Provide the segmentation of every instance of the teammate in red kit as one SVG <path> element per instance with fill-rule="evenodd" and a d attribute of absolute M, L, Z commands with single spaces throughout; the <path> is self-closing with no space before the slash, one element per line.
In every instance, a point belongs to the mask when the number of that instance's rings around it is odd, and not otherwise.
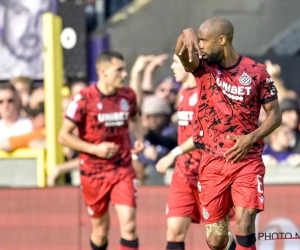
<path fill-rule="evenodd" d="M 200 223 L 199 202 L 197 187 L 198 166 L 200 161 L 201 155 L 195 150 L 177 158 L 176 164 L 169 190 L 166 213 L 168 218 L 167 222 L 168 226 L 167 235 L 167 245 L 166 249 L 173 249 L 184 250 L 184 242 L 189 226 L 191 222 Z M 178 57 L 174 54 L 171 69 L 173 70 L 176 81 L 181 82 L 185 85 L 180 97 L 178 107 L 178 144 L 180 144 L 187 140 L 192 135 L 192 121 L 198 97 L 196 87 L 196 83 L 193 76 L 185 71 Z M 156 168 L 158 172 L 165 174 L 166 169 L 172 165 L 176 157 L 176 149 L 175 149 L 157 163 Z"/>
<path fill-rule="evenodd" d="M 226 19 L 221 17 L 215 17 L 204 22 L 199 28 L 198 37 L 191 28 L 184 30 L 177 40 L 175 51 L 187 71 L 192 73 L 196 80 L 199 97 L 199 101 L 197 105 L 197 116 L 194 124 L 193 135 L 188 141 L 179 146 L 178 154 L 188 152 L 196 147 L 202 151 L 201 164 L 199 169 L 200 201 L 202 215 L 206 225 L 207 237 L 207 243 L 210 249 L 228 249 L 228 213 L 232 205 L 235 205 L 237 250 L 255 250 L 255 220 L 257 212 L 264 210 L 264 189 L 263 180 L 265 172 L 265 167 L 262 161 L 261 156 L 264 145 L 263 138 L 276 129 L 281 123 L 281 114 L 277 99 L 277 90 L 264 65 L 258 63 L 235 52 L 232 43 L 234 31 L 232 24 Z M 261 106 L 266 110 L 267 118 L 259 128 L 257 124 Z"/>
<path fill-rule="evenodd" d="M 120 250 L 138 250 L 138 241 L 136 231 L 136 184 L 135 173 L 131 165 L 131 154 L 138 154 L 143 150 L 142 137 L 142 129 L 140 125 L 135 93 L 128 87 L 122 86 L 127 75 L 124 60 L 121 54 L 111 51 L 104 51 L 97 59 L 96 66 L 99 77 L 97 84 L 84 89 L 74 97 L 67 110 L 59 136 L 60 143 L 76 150 L 80 151 L 80 172 L 83 197 L 92 222 L 91 246 L 93 250 L 106 250 L 108 245 L 109 217 L 108 208 L 110 200 L 115 208 L 119 218 L 121 235 Z M 137 140 L 132 151 L 129 136 L 129 123 L 133 126 L 132 130 Z M 79 131 L 79 137 L 74 136 L 72 132 L 77 126 Z"/>
<path fill-rule="evenodd" d="M 201 157 L 201 151 L 196 149 L 183 155 L 178 156 L 181 152 L 180 148 L 177 147 L 159 161 L 156 166 L 158 172 L 165 174 L 167 168 L 169 168 L 173 164 L 176 158 L 176 164 L 169 189 L 167 205 L 167 222 L 168 226 L 167 235 L 167 250 L 184 250 L 185 246 L 184 242 L 186 237 L 187 232 L 191 222 L 196 223 L 200 223 L 200 204 L 197 183 L 198 173 L 198 169 L 200 165 Z M 178 145 L 180 145 L 187 141 L 192 136 L 194 117 L 197 113 L 198 99 L 198 93 L 195 80 L 192 74 L 186 72 L 177 55 L 174 55 L 171 67 L 173 71 L 176 81 L 182 83 L 183 87 L 179 101 L 178 108 Z M 228 246 L 235 246 L 232 236 L 229 243 L 228 241 Z"/>

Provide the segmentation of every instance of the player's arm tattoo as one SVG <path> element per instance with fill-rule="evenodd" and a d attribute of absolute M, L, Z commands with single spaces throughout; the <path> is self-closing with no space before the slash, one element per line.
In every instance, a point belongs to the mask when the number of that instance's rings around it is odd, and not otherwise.
<path fill-rule="evenodd" d="M 229 221 L 226 219 L 224 219 L 220 221 L 212 224 L 207 224 L 206 227 L 206 233 L 207 239 L 212 232 L 215 235 L 228 235 Z"/>

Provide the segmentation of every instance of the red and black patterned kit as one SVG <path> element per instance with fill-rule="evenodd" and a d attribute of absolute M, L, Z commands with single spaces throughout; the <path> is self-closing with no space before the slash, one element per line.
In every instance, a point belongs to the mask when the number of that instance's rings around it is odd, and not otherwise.
<path fill-rule="evenodd" d="M 136 207 L 135 199 L 136 191 L 135 173 L 131 165 L 131 146 L 129 134 L 129 119 L 137 114 L 138 110 L 135 93 L 128 87 L 118 88 L 114 94 L 108 96 L 101 93 L 95 84 L 81 91 L 81 92 L 74 97 L 67 110 L 66 117 L 76 123 L 79 131 L 80 138 L 95 145 L 105 141 L 113 142 L 119 146 L 117 154 L 111 158 L 102 158 L 83 152 L 80 153 L 80 162 L 81 182 L 85 201 L 90 209 L 89 212 L 91 216 L 99 217 L 106 212 L 110 200 L 115 204 L 123 204 Z M 114 187 L 113 192 L 109 193 L 113 185 Z"/>

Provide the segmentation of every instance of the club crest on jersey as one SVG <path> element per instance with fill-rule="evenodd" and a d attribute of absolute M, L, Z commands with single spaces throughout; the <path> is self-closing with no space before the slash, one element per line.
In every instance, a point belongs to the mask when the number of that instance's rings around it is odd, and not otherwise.
<path fill-rule="evenodd" d="M 122 98 L 120 102 L 120 108 L 121 110 L 126 112 L 127 111 L 128 111 L 130 107 L 129 106 L 128 102 L 123 98 Z"/>
<path fill-rule="evenodd" d="M 249 85 L 252 81 L 251 77 L 245 72 L 244 72 L 239 79 L 239 82 L 244 85 Z"/>
<path fill-rule="evenodd" d="M 101 109 L 102 111 L 103 105 L 102 103 L 98 103 L 97 106 L 97 107 L 100 111 Z"/>
<path fill-rule="evenodd" d="M 189 105 L 192 106 L 193 106 L 197 103 L 198 99 L 197 93 L 195 93 L 190 97 L 189 101 Z"/>
<path fill-rule="evenodd" d="M 263 203 L 264 201 L 264 196 L 260 196 L 260 202 Z"/>
<path fill-rule="evenodd" d="M 89 206 L 87 206 L 87 211 L 90 216 L 93 216 L 94 214 L 94 213 L 93 209 Z"/>
<path fill-rule="evenodd" d="M 207 210 L 206 210 L 204 207 L 202 211 L 203 217 L 203 218 L 207 220 L 209 218 L 209 214 Z"/>

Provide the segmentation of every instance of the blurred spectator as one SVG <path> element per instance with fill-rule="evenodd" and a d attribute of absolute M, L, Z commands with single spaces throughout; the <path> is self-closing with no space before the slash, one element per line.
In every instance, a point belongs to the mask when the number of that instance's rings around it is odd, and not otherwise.
<path fill-rule="evenodd" d="M 12 78 L 10 81 L 11 85 L 12 83 L 16 89 L 17 90 L 20 97 L 21 98 L 22 106 L 25 107 L 28 105 L 30 96 L 34 86 L 34 84 L 31 78 L 21 76 L 21 77 Z"/>
<path fill-rule="evenodd" d="M 282 112 L 282 122 L 286 124 L 295 130 L 298 130 L 299 123 L 300 107 L 298 100 L 290 98 L 286 98 L 285 100 L 284 98 L 280 104 L 280 108 Z"/>
<path fill-rule="evenodd" d="M 271 60 L 266 60 L 265 63 L 267 70 L 275 84 L 278 92 L 278 98 L 279 104 L 283 99 L 288 98 L 297 98 L 297 93 L 292 90 L 287 89 L 284 84 L 283 80 L 280 78 L 281 68 L 278 64 L 275 64 L 270 61 Z"/>
<path fill-rule="evenodd" d="M 38 108 L 40 104 L 45 102 L 45 91 L 43 87 L 39 87 L 33 90 L 29 100 L 28 107 L 32 109 Z"/>
<path fill-rule="evenodd" d="M 175 107 L 177 96 L 178 90 L 175 85 L 175 83 L 172 77 L 167 77 L 157 85 L 155 89 L 155 95 L 161 98 L 163 98 L 167 100 L 173 109 Z"/>
<path fill-rule="evenodd" d="M 290 146 L 294 148 L 295 152 L 300 153 L 300 133 L 299 129 L 300 115 L 300 108 L 299 101 L 295 99 L 290 98 L 286 98 L 280 103 L 280 107 L 282 112 L 282 122 L 286 124 L 291 128 L 292 128 L 295 134 L 294 142 L 293 140 Z"/>
<path fill-rule="evenodd" d="M 136 93 L 139 105 L 143 99 L 143 98 L 153 94 L 159 97 L 167 100 L 171 106 L 172 112 L 176 109 L 177 94 L 179 89 L 174 80 L 173 77 L 165 77 L 156 87 L 153 81 L 153 77 L 154 73 L 158 68 L 163 66 L 168 57 L 167 53 L 155 56 L 151 55 L 146 56 L 142 55 L 137 58 L 133 66 L 131 71 L 130 86 Z M 142 80 L 140 79 L 140 75 L 142 71 L 144 71 Z"/>
<path fill-rule="evenodd" d="M 77 94 L 83 89 L 87 87 L 87 84 L 85 82 L 81 81 L 77 81 L 72 83 L 71 82 L 70 89 L 71 94 L 70 98 L 73 99 L 76 94 Z"/>
<path fill-rule="evenodd" d="M 33 131 L 25 134 L 13 136 L 0 140 L 0 149 L 3 150 L 8 151 L 12 151 L 21 148 L 45 148 L 45 126 L 44 107 L 44 103 L 40 103 L 36 109 L 32 109 L 28 108 L 26 111 L 32 122 Z"/>
<path fill-rule="evenodd" d="M 72 172 L 74 170 L 78 170 L 79 168 L 79 158 L 74 158 L 55 167 L 53 171 L 48 175 L 47 179 L 47 183 L 48 187 L 51 187 L 55 186 L 56 183 L 55 183 L 57 179 L 61 174 L 68 173 Z"/>
<path fill-rule="evenodd" d="M 153 75 L 154 73 L 158 68 L 163 66 L 168 57 L 168 55 L 166 54 L 163 54 L 155 56 L 150 56 L 148 63 L 145 68 L 142 84 L 142 90 L 149 93 L 154 93 L 155 85 L 153 82 Z"/>
<path fill-rule="evenodd" d="M 20 117 L 21 102 L 20 98 L 15 88 L 12 84 L 8 83 L 3 83 L 5 84 L 0 84 L 0 118 L 1 116 L 0 125 L 0 140 L 8 138 L 12 136 L 16 136 L 28 133 L 32 131 L 32 123 L 29 119 Z"/>
<path fill-rule="evenodd" d="M 179 89 L 174 80 L 173 77 L 167 77 L 165 78 L 157 84 L 157 87 L 153 82 L 153 75 L 154 73 L 158 68 L 163 66 L 168 56 L 167 54 L 162 54 L 152 58 L 152 59 L 146 67 L 144 73 L 143 79 L 142 88 L 144 92 L 151 92 L 155 95 L 161 98 L 163 98 L 167 100 L 171 106 L 172 112 L 176 109 L 176 104 L 177 96 Z"/>
<path fill-rule="evenodd" d="M 139 56 L 138 56 L 131 70 L 129 86 L 135 91 L 138 105 L 140 105 L 144 96 L 145 96 L 149 93 L 153 94 L 152 85 L 152 81 L 151 83 L 150 90 L 143 86 L 142 87 L 143 82 L 142 79 L 141 74 L 144 70 L 149 62 L 155 57 L 152 55 L 144 56 L 146 55 L 141 55 Z"/>
<path fill-rule="evenodd" d="M 293 129 L 287 124 L 283 123 L 280 127 L 275 130 L 269 137 L 270 140 L 270 144 L 265 146 L 263 153 L 263 158 L 264 162 L 267 167 L 274 166 L 279 164 L 283 164 L 295 167 L 300 164 L 300 154 L 296 154 L 296 152 L 290 147 L 291 143 L 295 138 L 295 134 Z"/>
<path fill-rule="evenodd" d="M 141 110 L 142 114 L 142 123 L 147 132 L 145 134 L 145 142 L 144 140 L 145 147 L 144 152 L 139 157 L 139 161 L 145 165 L 143 166 L 149 165 L 154 166 L 159 159 L 164 156 L 177 145 L 177 128 L 174 126 L 170 126 L 171 107 L 166 99 L 163 99 L 156 96 L 150 96 L 145 98 L 142 104 Z"/>
<path fill-rule="evenodd" d="M 29 1 L 19 0 L 2 0 L 1 2 L 4 14 L 3 17 L 3 30 L 0 42 L 0 49 L 1 53 L 0 60 L 0 78 L 5 80 L 18 75 L 28 76 L 37 79 L 42 79 L 43 75 L 42 38 L 41 40 L 42 32 L 42 13 L 49 11 L 51 11 L 53 0 L 33 0 Z"/>

